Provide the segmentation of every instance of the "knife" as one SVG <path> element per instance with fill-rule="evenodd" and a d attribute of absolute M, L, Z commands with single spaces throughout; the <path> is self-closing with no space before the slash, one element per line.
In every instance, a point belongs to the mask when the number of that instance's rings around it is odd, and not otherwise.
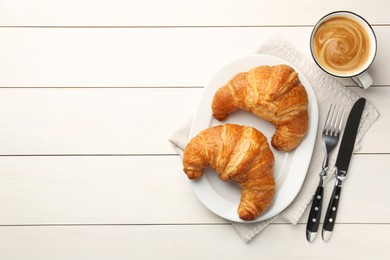
<path fill-rule="evenodd" d="M 335 222 L 339 204 L 342 186 L 348 172 L 348 170 L 353 151 L 354 146 L 359 125 L 366 101 L 367 100 L 363 98 L 359 98 L 354 104 L 349 115 L 341 142 L 335 166 L 335 175 L 336 179 L 334 188 L 327 210 L 324 221 L 322 232 L 322 237 L 324 241 L 328 241 L 331 237 Z"/>

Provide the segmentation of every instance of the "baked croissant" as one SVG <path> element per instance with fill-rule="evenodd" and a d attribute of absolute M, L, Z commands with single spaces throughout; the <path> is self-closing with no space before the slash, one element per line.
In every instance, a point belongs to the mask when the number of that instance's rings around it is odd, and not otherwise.
<path fill-rule="evenodd" d="M 301 83 L 296 72 L 290 67 L 286 65 L 278 65 L 274 66 L 262 66 L 256 67 L 246 72 L 240 73 L 235 76 L 224 86 L 219 89 L 214 96 L 212 105 L 213 115 L 217 120 L 223 120 L 232 112 L 238 109 L 249 111 L 262 118 L 274 124 L 276 129 L 271 142 L 276 149 L 283 151 L 289 151 L 298 146 L 307 131 L 308 125 L 308 97 L 305 89 Z"/>
<path fill-rule="evenodd" d="M 226 124 L 209 128 L 202 131 L 189 142 L 184 151 L 183 161 L 184 171 L 187 175 L 189 179 L 197 179 L 201 177 L 205 168 L 209 166 L 215 170 L 223 181 L 233 180 L 238 183 L 242 190 L 242 195 L 238 210 L 239 217 L 244 220 L 253 220 L 269 207 L 273 200 L 275 188 L 275 183 L 273 174 L 274 156 L 264 135 L 254 128 L 247 126 L 243 126 L 231 124 Z"/>

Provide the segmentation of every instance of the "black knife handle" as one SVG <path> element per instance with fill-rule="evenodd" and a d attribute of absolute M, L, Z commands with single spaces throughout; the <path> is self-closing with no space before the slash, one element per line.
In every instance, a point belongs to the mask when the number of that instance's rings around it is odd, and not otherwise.
<path fill-rule="evenodd" d="M 341 186 L 337 185 L 335 185 L 329 204 L 327 210 L 325 217 L 323 226 L 323 230 L 327 231 L 332 232 L 334 227 L 335 222 L 339 204 L 341 191 Z"/>
<path fill-rule="evenodd" d="M 320 186 L 318 186 L 312 201 L 312 203 L 309 215 L 306 230 L 312 232 L 317 232 L 319 226 L 321 213 L 323 197 L 324 187 Z"/>

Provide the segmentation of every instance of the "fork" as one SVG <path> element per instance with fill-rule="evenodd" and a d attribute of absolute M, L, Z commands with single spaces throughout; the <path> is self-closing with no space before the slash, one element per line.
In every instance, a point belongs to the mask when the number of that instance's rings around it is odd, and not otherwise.
<path fill-rule="evenodd" d="M 311 207 L 307 223 L 306 233 L 306 237 L 309 242 L 313 241 L 315 239 L 318 229 L 320 220 L 322 205 L 322 200 L 324 189 L 325 179 L 327 175 L 328 166 L 329 158 L 330 154 L 337 144 L 339 139 L 343 118 L 344 108 L 341 108 L 341 105 L 336 105 L 332 104 L 329 109 L 323 128 L 322 133 L 322 141 L 325 152 L 325 155 L 322 166 L 322 169 L 320 173 L 320 180 L 317 189 L 313 198 Z"/>

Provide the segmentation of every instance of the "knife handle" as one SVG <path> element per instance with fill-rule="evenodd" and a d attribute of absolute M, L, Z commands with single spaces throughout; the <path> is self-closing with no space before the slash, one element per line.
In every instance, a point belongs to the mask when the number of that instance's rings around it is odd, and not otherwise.
<path fill-rule="evenodd" d="M 307 239 L 309 242 L 313 241 L 316 235 L 319 226 L 321 213 L 323 197 L 324 187 L 320 185 L 317 188 L 317 189 L 313 198 L 311 207 L 307 223 L 306 231 Z"/>
<path fill-rule="evenodd" d="M 328 241 L 333 230 L 335 222 L 339 204 L 341 191 L 341 186 L 340 186 L 336 184 L 333 191 L 327 210 L 324 221 L 322 233 L 322 237 L 324 241 Z"/>

